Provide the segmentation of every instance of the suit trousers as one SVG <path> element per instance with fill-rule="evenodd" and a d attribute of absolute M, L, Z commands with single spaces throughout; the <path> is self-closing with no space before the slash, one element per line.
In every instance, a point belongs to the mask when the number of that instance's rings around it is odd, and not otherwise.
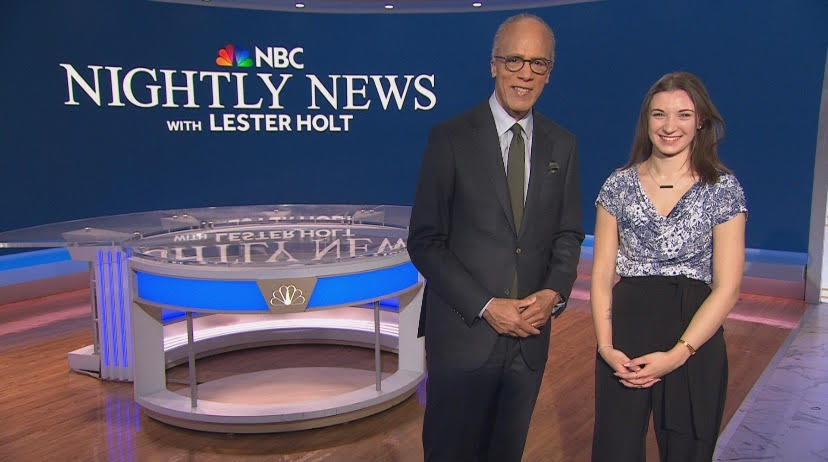
<path fill-rule="evenodd" d="M 624 387 L 599 354 L 596 358 L 595 384 L 596 388 L 595 415 L 592 460 L 620 462 L 628 461 L 643 462 L 646 458 L 645 443 L 651 410 L 661 461 L 710 461 L 720 429 L 727 386 L 727 360 L 723 332 L 721 327 L 685 364 L 666 375 L 652 387 L 639 389 Z M 695 313 L 712 290 L 703 282 L 680 276 L 623 277 L 613 289 L 612 315 L 613 345 L 631 359 L 654 351 L 666 351 L 673 347 L 681 336 Z"/>
<path fill-rule="evenodd" d="M 426 388 L 426 407 L 423 432 L 423 444 L 426 462 L 519 462 L 522 456 L 529 425 L 543 375 L 543 367 L 533 370 L 527 365 L 523 357 L 518 339 L 505 336 L 499 336 L 486 362 L 478 368 L 471 370 L 447 367 L 433 369 L 429 366 Z"/>

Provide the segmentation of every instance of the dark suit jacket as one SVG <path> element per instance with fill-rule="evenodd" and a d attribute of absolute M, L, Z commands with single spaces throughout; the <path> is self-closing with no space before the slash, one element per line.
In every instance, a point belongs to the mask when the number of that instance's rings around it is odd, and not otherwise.
<path fill-rule="evenodd" d="M 535 111 L 529 183 L 520 235 L 516 234 L 498 136 L 488 100 L 471 110 L 432 128 L 423 159 L 413 208 L 407 245 L 411 259 L 427 282 L 419 326 L 424 334 L 429 367 L 442 366 L 475 369 L 486 360 L 498 336 L 489 323 L 477 315 L 491 297 L 523 297 L 543 288 L 553 289 L 568 299 L 576 274 L 576 268 L 584 235 L 581 224 L 581 206 L 576 141 L 574 136 Z M 549 326 L 548 322 L 539 335 L 520 340 L 522 352 L 529 366 L 535 369 L 545 364 L 549 343 Z M 515 270 L 518 275 L 518 295 L 511 292 Z"/>

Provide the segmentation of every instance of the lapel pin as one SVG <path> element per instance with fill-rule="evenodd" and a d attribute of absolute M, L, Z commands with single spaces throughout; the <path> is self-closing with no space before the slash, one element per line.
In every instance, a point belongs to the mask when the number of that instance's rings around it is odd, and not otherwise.
<path fill-rule="evenodd" d="M 547 174 L 553 174 L 557 173 L 559 168 L 558 163 L 554 161 L 550 161 L 547 165 Z"/>

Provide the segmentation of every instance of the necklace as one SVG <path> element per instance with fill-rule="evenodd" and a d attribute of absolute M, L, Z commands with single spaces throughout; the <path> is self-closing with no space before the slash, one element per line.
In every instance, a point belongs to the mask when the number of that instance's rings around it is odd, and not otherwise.
<path fill-rule="evenodd" d="M 650 177 L 654 182 L 655 184 L 659 186 L 660 189 L 670 189 L 674 188 L 675 182 L 676 181 L 670 181 L 669 183 L 663 184 L 658 181 L 657 181 L 652 172 L 651 166 L 649 162 L 647 164 L 647 172 Z"/>

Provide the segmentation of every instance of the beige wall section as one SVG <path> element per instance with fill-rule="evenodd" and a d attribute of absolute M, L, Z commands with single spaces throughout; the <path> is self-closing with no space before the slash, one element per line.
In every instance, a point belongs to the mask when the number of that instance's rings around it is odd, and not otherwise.
<path fill-rule="evenodd" d="M 826 63 L 823 78 L 823 85 L 818 126 L 818 135 L 815 157 L 810 229 L 809 236 L 808 261 L 806 276 L 806 290 L 805 299 L 810 303 L 828 303 L 828 248 L 828 83 L 828 53 L 826 53 Z"/>

